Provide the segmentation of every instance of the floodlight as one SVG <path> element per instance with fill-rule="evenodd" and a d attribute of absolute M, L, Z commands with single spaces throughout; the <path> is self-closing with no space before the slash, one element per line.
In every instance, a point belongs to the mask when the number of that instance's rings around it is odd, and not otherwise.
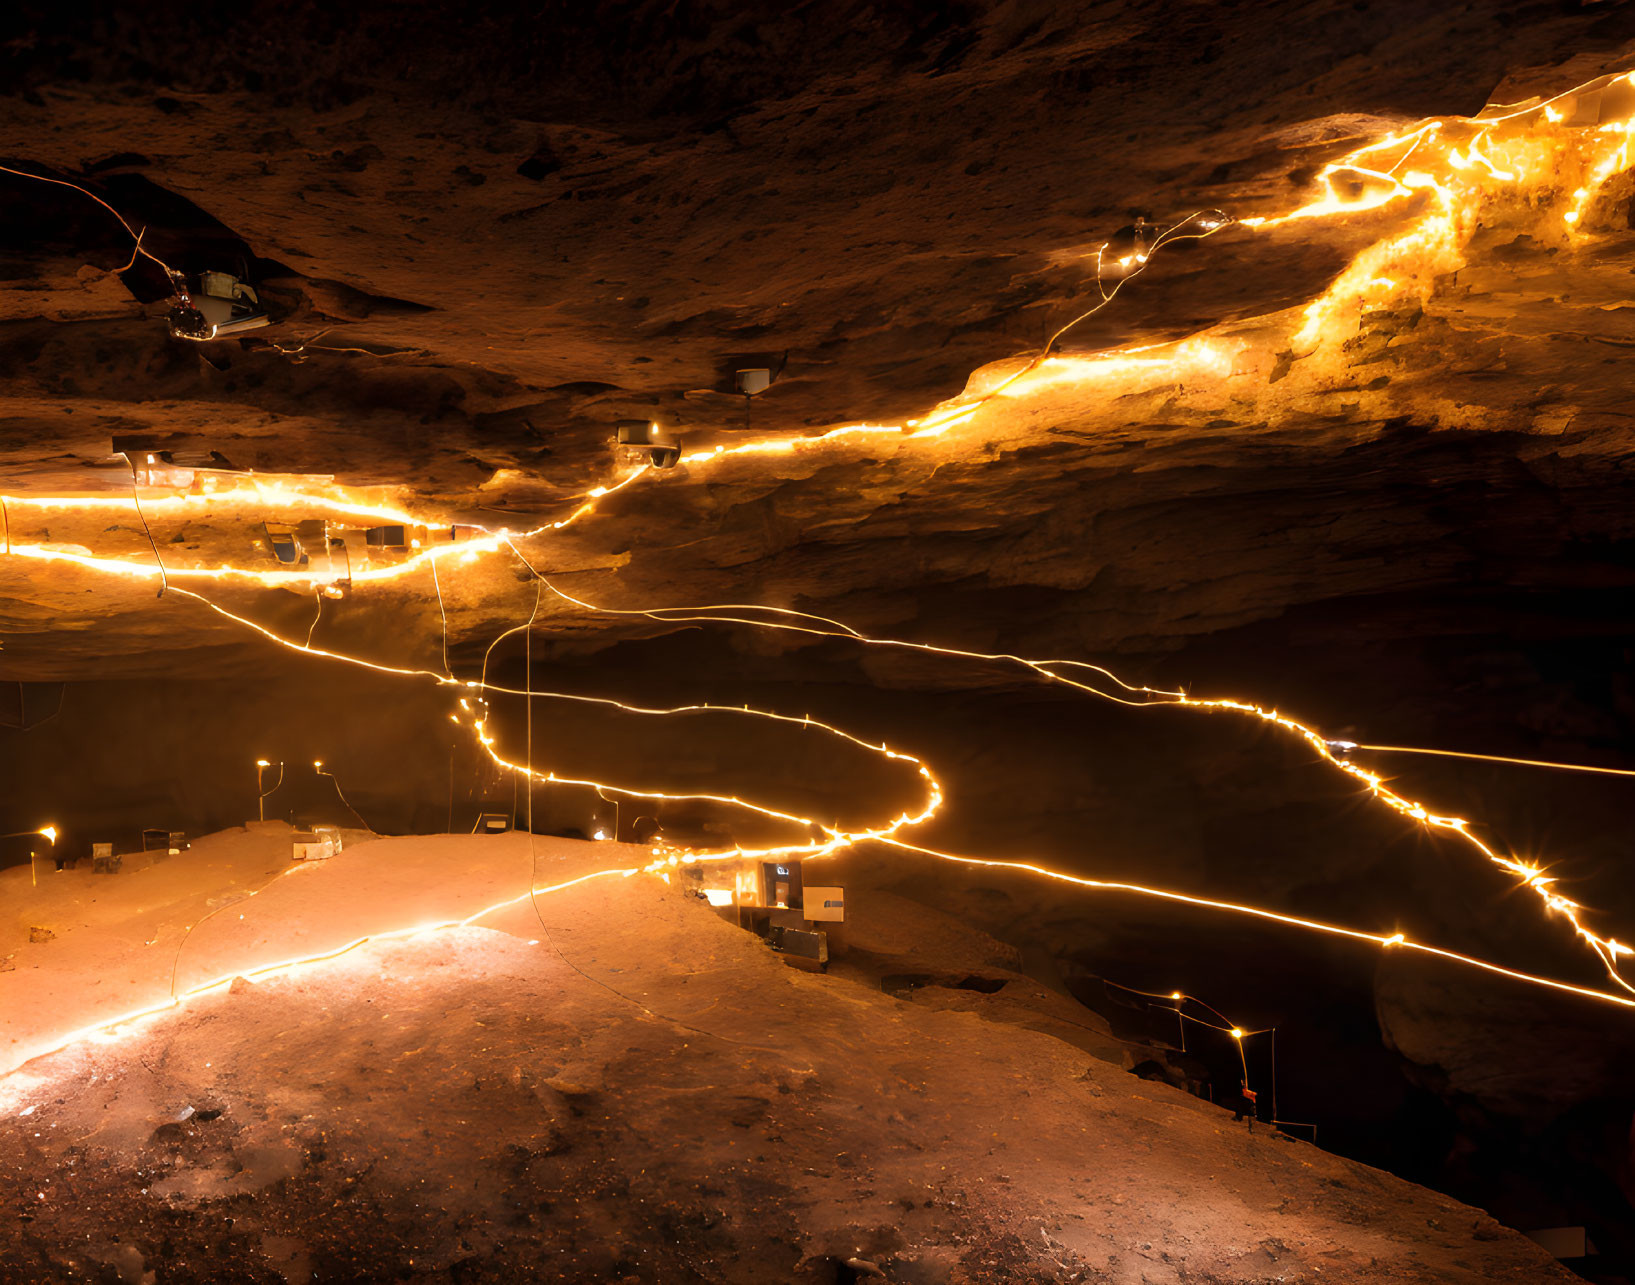
<path fill-rule="evenodd" d="M 770 385 L 772 378 L 770 370 L 765 368 L 751 368 L 735 371 L 735 377 L 737 389 L 746 396 L 753 396 L 766 390 Z"/>
<path fill-rule="evenodd" d="M 655 422 L 631 419 L 618 421 L 616 425 L 615 448 L 617 457 L 624 461 L 650 464 L 654 467 L 665 469 L 674 467 L 680 457 L 680 439 Z"/>

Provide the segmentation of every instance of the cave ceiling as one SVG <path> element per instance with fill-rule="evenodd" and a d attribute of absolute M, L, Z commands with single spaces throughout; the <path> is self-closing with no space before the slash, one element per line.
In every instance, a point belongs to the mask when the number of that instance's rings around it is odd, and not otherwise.
<path fill-rule="evenodd" d="M 1332 737 L 1618 765 L 1635 719 L 1629 364 L 1635 345 L 1635 184 L 1628 173 L 1635 13 L 1622 4 L 867 4 L 614 4 L 513 17 L 502 5 L 123 11 L 22 6 L 0 64 L 0 490 L 0 679 L 85 685 L 109 744 L 9 741 L 18 798 L 55 797 L 86 833 L 162 798 L 193 826 L 232 824 L 252 760 L 215 715 L 230 690 L 262 727 L 278 727 L 297 689 L 328 716 L 360 808 L 387 829 L 436 829 L 455 816 L 455 751 L 418 727 L 472 712 L 387 696 L 397 669 L 425 688 L 526 672 L 563 690 L 664 706 L 699 700 L 825 715 L 860 739 L 820 751 L 779 727 L 697 738 L 675 724 L 553 708 L 550 727 L 583 776 L 764 797 L 821 832 L 927 806 L 923 780 L 872 753 L 882 740 L 933 765 L 950 796 L 925 842 L 1014 859 L 1071 851 L 1075 866 L 1390 932 L 1599 989 L 1617 972 L 1516 882 L 1450 828 L 1428 837 L 1412 813 L 1368 807 L 1329 751 L 1264 721 L 1152 714 L 1092 700 L 1010 655 L 1104 664 L 1130 683 L 1287 709 Z M 1500 777 L 1418 760 L 1400 789 L 1470 818 L 1503 860 L 1549 853 L 1609 923 L 1630 921 L 1623 781 Z M 1520 1020 L 1453 1022 L 1462 994 L 1392 960 L 1381 969 L 1390 1040 L 1479 1090 L 1497 1040 L 1528 1073 L 1542 1065 Z M 1006 900 L 942 871 L 956 910 L 992 909 L 991 926 L 1136 977 L 1170 946 L 1140 911 L 1102 920 L 1053 886 Z M 163 265 L 246 275 L 274 324 L 202 345 L 171 336 Z M 468 543 L 445 556 L 377 555 L 357 539 L 298 574 L 279 567 L 264 523 L 368 526 L 388 516 Z M 119 438 L 209 449 L 252 474 L 134 481 Z M 679 466 L 633 471 L 611 447 L 619 421 L 656 423 L 682 440 Z M 135 768 L 128 747 L 167 715 L 209 731 L 185 752 L 170 735 Z M 494 803 L 494 766 L 464 741 L 470 809 Z M 1196 957 L 1231 955 L 1238 919 L 1217 937 L 1178 919 Z M 760 815 L 694 837 L 789 839 Z M 835 640 L 833 625 L 963 654 Z M 119 705 L 110 693 L 165 682 L 168 705 Z M 752 400 L 735 392 L 735 371 L 767 367 L 774 381 Z M 1178 232 L 1125 276 L 1150 227 Z M 348 708 L 340 655 L 369 663 Z M 1620 1077 L 1622 1045 L 1585 1075 Z M 1143 692 L 1071 670 L 1121 700 Z"/>
<path fill-rule="evenodd" d="M 367 6 L 345 25 L 300 6 L 285 18 L 200 19 L 180 8 L 66 24 L 41 11 L 8 53 L 4 165 L 81 184 L 142 231 L 142 248 L 175 267 L 244 270 L 260 287 L 277 324 L 246 339 L 188 345 L 167 333 L 163 281 L 109 212 L 75 190 L 5 175 L 0 337 L 7 378 L 0 443 L 9 494 L 130 493 L 113 436 L 176 433 L 261 473 L 317 475 L 430 520 L 524 531 L 557 521 L 616 475 L 608 440 L 618 419 L 655 419 L 681 435 L 686 454 L 862 424 L 899 426 L 1000 379 L 1096 299 L 1095 250 L 1141 217 L 1163 227 L 1196 210 L 1274 217 L 1313 199 L 1320 167 L 1387 133 L 1620 70 L 1635 32 L 1615 6 L 1544 12 L 1522 6 L 966 6 L 934 18 L 860 4 L 726 12 L 635 3 L 562 24 L 548 44 L 493 11 L 423 7 L 399 30 Z M 1561 550 L 1628 541 L 1622 363 L 1635 339 L 1635 243 L 1608 213 L 1589 247 L 1516 224 L 1477 231 L 1466 264 L 1418 301 L 1357 324 L 1358 341 L 1325 361 L 1287 360 L 1300 313 L 1362 249 L 1413 225 L 1418 202 L 1175 243 L 1057 347 L 1064 358 L 1205 337 L 1215 365 L 1042 383 L 993 400 L 932 441 L 895 433 L 656 470 L 523 551 L 560 586 L 603 606 L 763 603 L 836 616 L 869 631 L 987 650 L 1157 661 L 1192 641 L 1333 603 L 1414 603 L 1368 614 L 1375 634 L 1422 629 L 1443 598 L 1510 586 L 1626 588 L 1618 558 L 1560 559 Z M 144 577 L 10 558 L 0 568 L 7 676 L 40 680 L 254 672 L 267 641 Z M 320 605 L 310 593 L 223 584 L 216 600 L 288 636 L 305 634 L 390 664 L 437 667 L 442 641 L 431 576 L 414 574 Z M 468 660 L 533 609 L 533 582 L 505 551 L 444 572 L 448 647 Z M 152 511 L 149 528 L 171 565 L 267 564 L 258 514 Z M 9 538 L 151 563 L 152 546 L 136 515 L 13 508 Z M 675 627 L 544 600 L 543 654 L 580 654 Z M 738 367 L 769 366 L 776 382 L 749 404 L 732 389 Z M 914 666 L 882 658 L 871 680 L 914 684 Z M 1479 603 L 1438 630 L 1480 628 Z M 1009 681 L 977 671 L 936 681 Z"/>

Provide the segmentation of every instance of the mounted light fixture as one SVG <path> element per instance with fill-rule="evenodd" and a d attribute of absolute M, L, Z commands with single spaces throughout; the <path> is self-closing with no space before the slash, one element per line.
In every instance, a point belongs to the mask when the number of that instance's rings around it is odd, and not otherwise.
<path fill-rule="evenodd" d="M 230 273 L 207 271 L 199 274 L 197 291 L 190 291 L 185 274 L 171 273 L 177 300 L 167 317 L 172 336 L 197 343 L 230 336 L 270 325 L 270 319 L 261 304 L 255 289 Z"/>
<path fill-rule="evenodd" d="M 766 390 L 772 381 L 771 371 L 766 368 L 747 368 L 735 371 L 735 380 L 738 391 L 748 397 L 752 397 Z"/>
<path fill-rule="evenodd" d="M 271 790 L 264 789 L 264 773 L 267 768 L 272 765 L 270 761 L 263 759 L 258 759 L 255 764 L 257 769 L 258 821 L 264 821 L 264 800 L 270 793 L 276 792 L 282 782 L 284 764 L 281 760 L 278 764 L 280 775 Z"/>
<path fill-rule="evenodd" d="M 628 419 L 617 421 L 615 436 L 615 454 L 621 463 L 640 463 L 663 469 L 673 468 L 680 458 L 680 439 L 653 421 Z"/>

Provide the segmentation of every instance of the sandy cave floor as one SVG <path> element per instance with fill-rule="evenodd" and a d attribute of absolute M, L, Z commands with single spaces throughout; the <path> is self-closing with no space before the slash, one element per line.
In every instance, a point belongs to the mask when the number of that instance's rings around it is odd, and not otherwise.
<path fill-rule="evenodd" d="M 0 1081 L 0 1109 L 14 1126 L 0 1133 L 0 1279 L 125 1281 L 598 1280 L 843 1280 L 854 1257 L 901 1281 L 1538 1281 L 1569 1278 L 1532 1245 L 1478 1211 L 1258 1126 L 1252 1133 L 1224 1110 L 1126 1072 L 1132 1056 L 1094 1015 L 1021 975 L 1011 949 L 940 913 L 875 894 L 852 915 L 848 952 L 827 976 L 799 972 L 681 888 L 641 876 L 595 880 L 499 911 L 475 925 L 368 945 L 329 962 L 221 989 L 172 1011 L 33 1060 Z M 271 826 L 206 837 L 170 861 L 110 877 L 7 871 L 0 1000 L 9 1048 L 46 1041 L 87 1020 L 86 992 L 108 985 L 124 1000 L 167 985 L 181 931 L 214 901 L 180 959 L 180 984 L 342 944 L 361 933 L 468 913 L 525 888 L 530 856 L 524 838 L 418 837 L 360 843 L 333 861 L 276 879 L 287 835 Z M 536 839 L 538 886 L 640 858 L 636 848 Z M 932 983 L 905 1000 L 881 991 L 880 977 L 911 970 L 946 980 L 976 974 L 1004 983 L 993 993 Z M 28 943 L 28 927 L 51 927 L 52 939 Z"/>

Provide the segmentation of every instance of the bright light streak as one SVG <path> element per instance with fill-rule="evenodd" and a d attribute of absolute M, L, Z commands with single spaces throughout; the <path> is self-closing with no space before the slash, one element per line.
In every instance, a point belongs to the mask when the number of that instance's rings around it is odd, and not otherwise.
<path fill-rule="evenodd" d="M 1422 747 L 1363 744 L 1336 741 L 1330 743 L 1337 748 L 1348 750 L 1360 750 L 1377 753 L 1398 753 L 1437 756 L 1555 770 L 1630 777 L 1635 777 L 1635 769 L 1629 769 L 1542 760 Z"/>
<path fill-rule="evenodd" d="M 1566 117 L 1551 104 L 1612 83 L 1604 78 L 1504 115 L 1434 120 L 1365 145 L 1319 172 L 1319 197 L 1285 214 L 1241 220 L 1245 226 L 1269 229 L 1303 220 L 1361 214 L 1419 195 L 1430 207 L 1413 226 L 1368 248 L 1305 313 L 1295 347 L 1317 344 L 1382 292 L 1415 291 L 1428 298 L 1436 277 L 1463 265 L 1463 248 L 1486 203 L 1537 179 L 1547 184 L 1561 171 L 1577 176 L 1562 221 L 1573 228 L 1611 177 L 1627 168 L 1634 121 L 1582 130 L 1556 129 Z M 1386 787 L 1381 777 L 1337 756 L 1354 750 L 1421 753 L 1631 776 L 1634 771 L 1325 739 L 1305 724 L 1252 702 L 1131 686 L 1101 667 L 1075 661 L 1039 660 L 867 636 L 838 622 L 774 607 L 737 607 L 619 610 L 664 621 L 713 620 L 854 640 L 858 644 L 1025 667 L 1047 681 L 1122 704 L 1228 712 L 1261 720 L 1305 741 L 1318 756 L 1362 785 L 1371 797 L 1426 828 L 1450 834 L 1534 893 L 1547 914 L 1564 918 L 1624 991 L 1635 994 L 1616 969 L 1631 948 L 1587 929 L 1576 904 L 1552 890 L 1554 880 L 1533 864 L 1502 855 L 1476 836 L 1464 818 L 1442 815 Z M 985 861 L 918 847 L 897 836 L 935 815 L 944 796 L 928 766 L 914 756 L 867 744 L 830 725 L 757 710 L 700 706 L 655 710 L 559 693 L 537 693 L 541 698 L 591 701 L 642 714 L 680 714 L 712 710 L 807 724 L 914 767 L 927 792 L 920 810 L 869 828 L 847 831 L 726 794 L 674 795 L 537 772 L 534 778 L 657 800 L 692 798 L 743 808 L 823 837 L 764 849 L 684 854 L 685 862 L 772 855 L 824 856 L 870 841 L 966 864 L 1011 868 L 1079 886 L 1163 898 L 1449 959 L 1525 982 L 1629 1007 L 1627 997 L 1543 978 L 1407 940 L 1401 932 L 1385 936 L 1177 892 L 1087 879 L 1027 863 Z M 680 461 L 698 470 L 730 458 L 787 456 L 884 436 L 908 440 L 937 437 L 968 421 L 997 396 L 1022 397 L 1054 384 L 1116 379 L 1128 375 L 1225 374 L 1231 357 L 1207 341 L 1070 358 L 1051 354 L 1060 330 L 1045 350 L 983 393 L 954 400 L 905 425 L 848 425 L 811 437 L 769 438 L 689 452 Z M 312 487 L 248 478 L 221 489 L 211 478 L 199 493 L 149 497 L 142 507 L 157 515 L 239 510 L 303 509 L 377 521 L 421 525 L 414 515 L 331 486 Z M 487 531 L 477 540 L 432 545 L 389 565 L 356 568 L 348 579 L 362 583 L 393 580 L 455 552 L 459 566 L 518 541 L 561 530 L 596 511 L 602 501 L 652 473 L 645 465 L 610 485 L 590 488 L 565 517 L 520 534 Z M 505 691 L 482 682 L 374 662 L 293 642 L 184 588 L 175 591 L 291 650 L 476 691 Z M 105 557 L 62 544 L 11 544 L 8 553 L 41 561 L 74 563 L 98 572 L 153 581 L 163 573 L 152 563 Z M 210 581 L 245 580 L 271 587 L 326 587 L 339 578 L 317 572 L 166 565 L 169 577 Z M 1232 223 L 1226 217 L 1203 211 L 1166 230 L 1152 245 L 1127 257 L 1133 272 L 1100 293 L 1103 307 L 1169 237 L 1205 237 Z M 0 497 L 0 503 L 48 510 L 137 509 L 134 497 L 28 495 Z M 483 717 L 475 717 L 473 732 L 495 762 L 516 773 L 528 770 L 499 757 Z M 678 857 L 586 876 L 664 872 Z M 269 965 L 255 975 L 322 962 L 371 939 L 361 939 L 333 955 Z M 1116 692 L 1069 676 L 1069 672 L 1100 674 Z M 592 612 L 608 610 L 573 597 L 544 581 L 553 593 Z M 179 997 L 202 993 L 232 980 L 227 978 Z"/>
<path fill-rule="evenodd" d="M 898 840 L 885 840 L 893 846 L 939 860 L 974 866 L 1012 870 L 1093 890 L 1124 893 L 1240 915 L 1310 931 L 1393 948 L 1407 949 L 1528 984 L 1635 1010 L 1635 998 L 1507 968 L 1481 959 L 1409 940 L 1401 932 L 1384 936 L 1302 917 L 1287 915 L 1250 905 L 1200 897 L 1141 885 L 1085 878 L 1027 862 L 976 858 L 921 847 Z"/>
<path fill-rule="evenodd" d="M 531 896 L 560 892 L 594 880 L 611 877 L 629 877 L 640 872 L 638 867 L 596 870 L 557 884 L 534 887 L 515 896 L 491 904 L 463 918 L 423 922 L 404 928 L 359 936 L 336 948 L 226 973 L 173 994 L 162 1001 L 117 1015 L 53 1038 L 51 1043 L 33 1046 L 17 1054 L 13 1067 L 0 1073 L 0 1077 L 8 1076 L 19 1065 L 87 1040 L 105 1044 L 133 1035 L 140 1024 L 199 999 L 226 990 L 237 978 L 258 983 L 332 963 L 367 945 L 412 938 L 473 925 L 502 910 L 519 904 Z"/>
<path fill-rule="evenodd" d="M 419 525 L 425 520 L 392 505 L 353 499 L 348 488 L 328 484 L 307 486 L 247 474 L 234 479 L 231 487 L 203 492 L 144 496 L 141 507 L 155 515 L 177 514 L 192 517 L 214 510 L 252 510 L 260 513 L 293 510 L 334 514 L 388 524 Z M 90 494 L 44 495 L 25 492 L 0 496 L 0 500 L 12 507 L 48 510 L 101 510 L 136 511 L 136 502 L 131 496 Z"/>
<path fill-rule="evenodd" d="M 1314 729 L 1286 715 L 1251 702 L 1228 698 L 1198 699 L 1180 691 L 1131 686 L 1101 667 L 1073 661 L 1039 661 L 1008 654 L 981 653 L 899 640 L 871 638 L 851 629 L 842 636 L 863 645 L 904 648 L 965 659 L 1021 665 L 1045 679 L 1100 698 L 1138 707 L 1163 705 L 1211 711 L 1224 711 L 1252 717 L 1300 738 L 1325 761 L 1362 784 L 1373 798 L 1399 814 L 1458 838 L 1489 862 L 1535 892 L 1546 910 L 1566 918 L 1576 936 L 1590 948 L 1615 984 L 1635 995 L 1635 989 L 1618 973 L 1613 940 L 1590 931 L 1577 912 L 1580 908 L 1540 884 L 1537 869 L 1499 853 L 1472 832 L 1467 819 L 1440 815 L 1386 787 L 1381 777 L 1338 756 L 1336 749 L 1348 742 L 1330 742 Z M 701 609 L 688 609 L 684 619 L 718 621 L 832 637 L 841 636 L 830 631 L 782 621 L 750 620 L 705 612 Z M 1075 668 L 1103 674 L 1136 699 L 1128 699 L 1065 676 L 1057 668 Z M 597 606 L 566 594 L 546 579 L 546 586 L 565 599 L 593 611 Z M 867 836 L 891 841 L 894 831 Z M 667 616 L 652 612 L 642 612 L 663 619 Z"/>
<path fill-rule="evenodd" d="M 248 568 L 232 564 L 213 566 L 182 566 L 167 560 L 162 570 L 151 560 L 101 556 L 62 543 L 11 543 L 5 553 L 26 559 L 76 564 L 89 570 L 143 581 L 188 580 L 215 582 L 246 582 L 307 592 L 342 584 L 358 585 L 399 580 L 450 556 L 462 565 L 507 546 L 512 539 L 523 540 L 570 527 L 596 511 L 600 501 L 623 490 L 650 471 L 644 466 L 611 486 L 596 486 L 564 517 L 517 534 L 504 529 L 467 540 L 432 544 L 390 564 L 350 567 L 347 571 L 319 570 L 315 564 L 306 570 Z M 260 491 L 220 492 L 205 496 L 168 497 L 181 506 L 227 498 L 235 504 L 255 504 L 254 494 L 265 493 L 276 507 L 325 508 L 324 498 L 309 492 L 262 484 Z M 0 497 L 0 501 L 75 510 L 119 507 L 135 511 L 135 500 L 110 497 Z M 428 525 L 424 519 L 401 511 L 334 500 L 327 508 L 396 524 Z M 151 512 L 160 501 L 144 499 L 141 507 Z"/>
<path fill-rule="evenodd" d="M 891 646 L 961 658 L 1021 664 L 1048 680 L 1127 705 L 1171 705 L 1249 715 L 1299 737 L 1329 763 L 1362 783 L 1376 800 L 1430 828 L 1456 835 L 1489 861 L 1534 891 L 1548 911 L 1561 915 L 1604 964 L 1613 982 L 1635 995 L 1635 990 L 1617 972 L 1616 961 L 1625 950 L 1616 941 L 1593 934 L 1580 920 L 1575 904 L 1551 892 L 1538 869 L 1498 853 L 1471 832 L 1465 819 L 1438 815 L 1387 788 L 1379 776 L 1340 758 L 1321 734 L 1282 713 L 1235 699 L 1196 699 L 1182 692 L 1131 686 L 1113 678 L 1124 690 L 1147 699 L 1130 701 L 1057 673 L 1052 666 L 1081 668 L 1113 677 L 1108 670 L 1082 662 L 1044 661 L 866 636 L 851 628 L 842 633 L 779 622 L 690 615 L 688 619 L 709 619 L 848 639 L 866 645 Z M 913 763 L 927 787 L 927 801 L 917 814 L 902 813 L 885 825 L 849 832 L 734 796 L 711 794 L 678 794 L 629 788 L 545 771 L 532 773 L 534 780 L 587 787 L 660 801 L 696 798 L 753 811 L 765 817 L 822 832 L 823 839 L 759 848 L 687 854 L 691 862 L 786 856 L 820 857 L 875 840 L 966 863 L 1003 866 L 1009 863 L 960 858 L 907 844 L 896 837 L 901 830 L 922 824 L 938 811 L 945 795 L 927 765 L 915 757 L 881 746 L 879 753 Z M 1383 944 L 1399 944 L 1395 939 L 1172 892 L 1081 879 L 1027 864 L 1018 867 L 1092 887 L 1122 888 L 1218 908 L 1229 908 L 1324 932 L 1334 931 Z M 866 742 L 820 721 L 737 707 L 692 706 L 657 711 L 610 700 L 547 692 L 535 695 L 609 705 L 630 713 L 669 714 L 715 710 L 812 725 L 866 747 Z M 478 741 L 499 767 L 528 776 L 527 767 L 501 757 L 481 718 L 473 724 Z M 315 653 L 386 672 L 425 677 L 445 685 L 456 681 L 430 671 L 395 669 L 336 653 Z M 1407 942 L 1414 947 L 1524 980 L 1546 980 L 1452 953 Z M 249 625 L 268 638 L 296 651 L 315 652 L 199 598 L 214 610 Z M 1550 982 L 1557 989 L 1625 1002 L 1602 991 Z M 565 594 L 543 578 L 545 587 L 592 611 L 596 606 Z M 522 694 L 482 682 L 466 682 L 465 687 Z"/>

